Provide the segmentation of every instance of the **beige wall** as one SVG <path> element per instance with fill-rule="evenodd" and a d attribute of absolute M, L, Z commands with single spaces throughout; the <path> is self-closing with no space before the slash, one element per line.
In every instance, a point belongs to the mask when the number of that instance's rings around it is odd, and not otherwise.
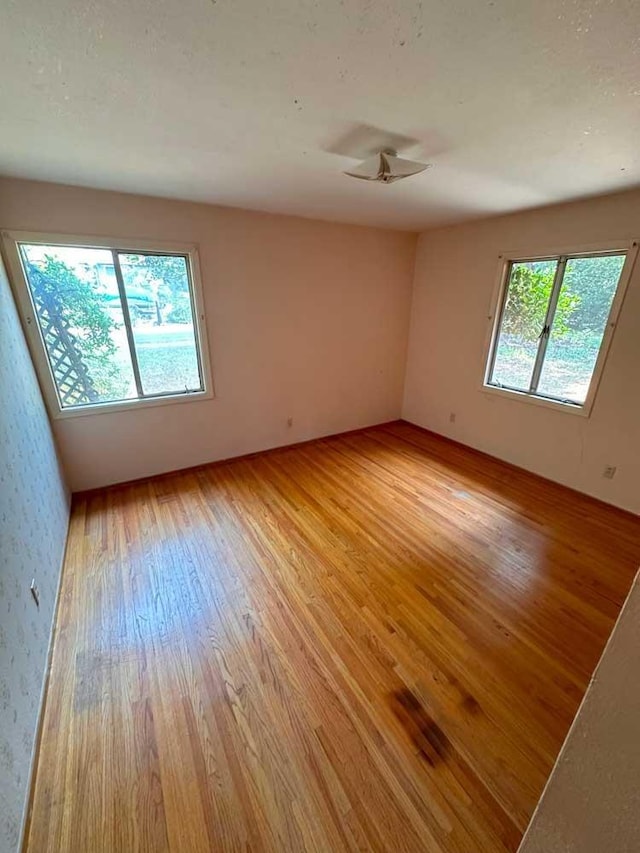
<path fill-rule="evenodd" d="M 640 582 L 636 579 L 561 752 L 521 846 L 520 853 L 636 853 L 640 848 L 640 678 Z"/>
<path fill-rule="evenodd" d="M 401 407 L 416 235 L 209 206 L 2 178 L 0 182 L 0 224 L 1 228 L 193 242 L 199 249 L 216 399 L 54 421 L 54 429 L 72 489 L 79 490 L 206 462 L 398 418 Z M 287 417 L 294 417 L 293 428 L 287 428 Z"/>
<path fill-rule="evenodd" d="M 418 244 L 403 416 L 410 421 L 622 507 L 640 512 L 640 262 L 635 266 L 590 419 L 492 395 L 481 390 L 487 319 L 498 270 L 499 254 L 506 251 L 532 252 L 640 237 L 640 192 L 631 192 L 431 231 L 421 235 Z M 618 467 L 614 480 L 602 479 L 602 469 L 609 463 Z M 456 412 L 455 424 L 449 421 L 451 412 Z"/>
<path fill-rule="evenodd" d="M 392 419 L 400 415 L 415 242 L 414 235 L 201 205 L 0 178 L 0 227 L 7 228 L 192 242 L 199 244 L 216 399 L 56 421 L 54 429 L 72 488 L 78 490 L 227 457 Z M 620 506 L 640 512 L 640 454 L 636 448 L 640 427 L 640 394 L 636 393 L 640 366 L 640 264 L 636 265 L 590 419 L 491 396 L 480 390 L 488 312 L 501 251 L 534 251 L 640 236 L 640 191 L 436 230 L 422 234 L 418 242 L 403 413 L 407 419 Z M 613 481 L 602 479 L 602 468 L 609 463 L 619 468 Z"/>

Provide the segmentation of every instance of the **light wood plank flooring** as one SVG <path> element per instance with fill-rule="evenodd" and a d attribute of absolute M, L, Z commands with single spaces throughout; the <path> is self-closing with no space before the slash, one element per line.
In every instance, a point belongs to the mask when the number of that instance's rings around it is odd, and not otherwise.
<path fill-rule="evenodd" d="M 29 833 L 29 850 L 82 853 L 145 851 L 448 851 L 514 851 L 521 837 L 640 561 L 640 521 L 623 513 L 402 423 L 76 497 L 74 501 Z"/>

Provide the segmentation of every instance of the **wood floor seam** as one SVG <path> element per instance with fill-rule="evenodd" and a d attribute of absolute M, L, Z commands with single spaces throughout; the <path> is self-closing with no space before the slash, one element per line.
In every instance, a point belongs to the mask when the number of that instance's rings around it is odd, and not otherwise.
<path fill-rule="evenodd" d="M 515 852 L 640 562 L 640 519 L 400 421 L 314 442 L 74 496 L 27 842 L 30 853 L 207 853 L 211 851 L 401 851 L 438 853 Z"/>

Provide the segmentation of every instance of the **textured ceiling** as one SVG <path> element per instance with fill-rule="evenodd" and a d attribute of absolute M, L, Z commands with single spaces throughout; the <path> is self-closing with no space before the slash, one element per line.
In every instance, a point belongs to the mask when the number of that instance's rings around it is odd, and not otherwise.
<path fill-rule="evenodd" d="M 3 0 L 0 27 L 0 174 L 4 174 L 354 222 L 412 229 L 640 185 L 640 6 L 637 0 L 488 0 L 139 0 Z M 409 157 L 433 163 L 433 170 L 389 186 L 355 181 L 340 173 L 390 135 Z"/>

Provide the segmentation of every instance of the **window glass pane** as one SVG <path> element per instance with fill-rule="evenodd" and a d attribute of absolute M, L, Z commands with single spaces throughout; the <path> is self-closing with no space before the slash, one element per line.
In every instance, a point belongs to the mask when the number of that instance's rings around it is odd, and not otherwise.
<path fill-rule="evenodd" d="M 506 298 L 503 311 L 490 383 L 524 391 L 529 390 L 539 344 L 539 337 L 544 323 L 557 265 L 557 260 L 514 262 L 511 267 Z"/>
<path fill-rule="evenodd" d="M 183 256 L 129 253 L 118 253 L 128 304 L 143 391 L 144 395 L 177 393 L 202 390 L 191 301 L 187 259 Z"/>
<path fill-rule="evenodd" d="M 568 259 L 538 387 L 538 393 L 580 404 L 585 402 L 612 304 L 625 259 L 625 254 L 610 256 L 572 258 Z"/>
<path fill-rule="evenodd" d="M 137 394 L 112 260 L 111 251 L 101 249 L 20 244 L 20 250 L 23 264 L 62 408 L 135 398 Z"/>

